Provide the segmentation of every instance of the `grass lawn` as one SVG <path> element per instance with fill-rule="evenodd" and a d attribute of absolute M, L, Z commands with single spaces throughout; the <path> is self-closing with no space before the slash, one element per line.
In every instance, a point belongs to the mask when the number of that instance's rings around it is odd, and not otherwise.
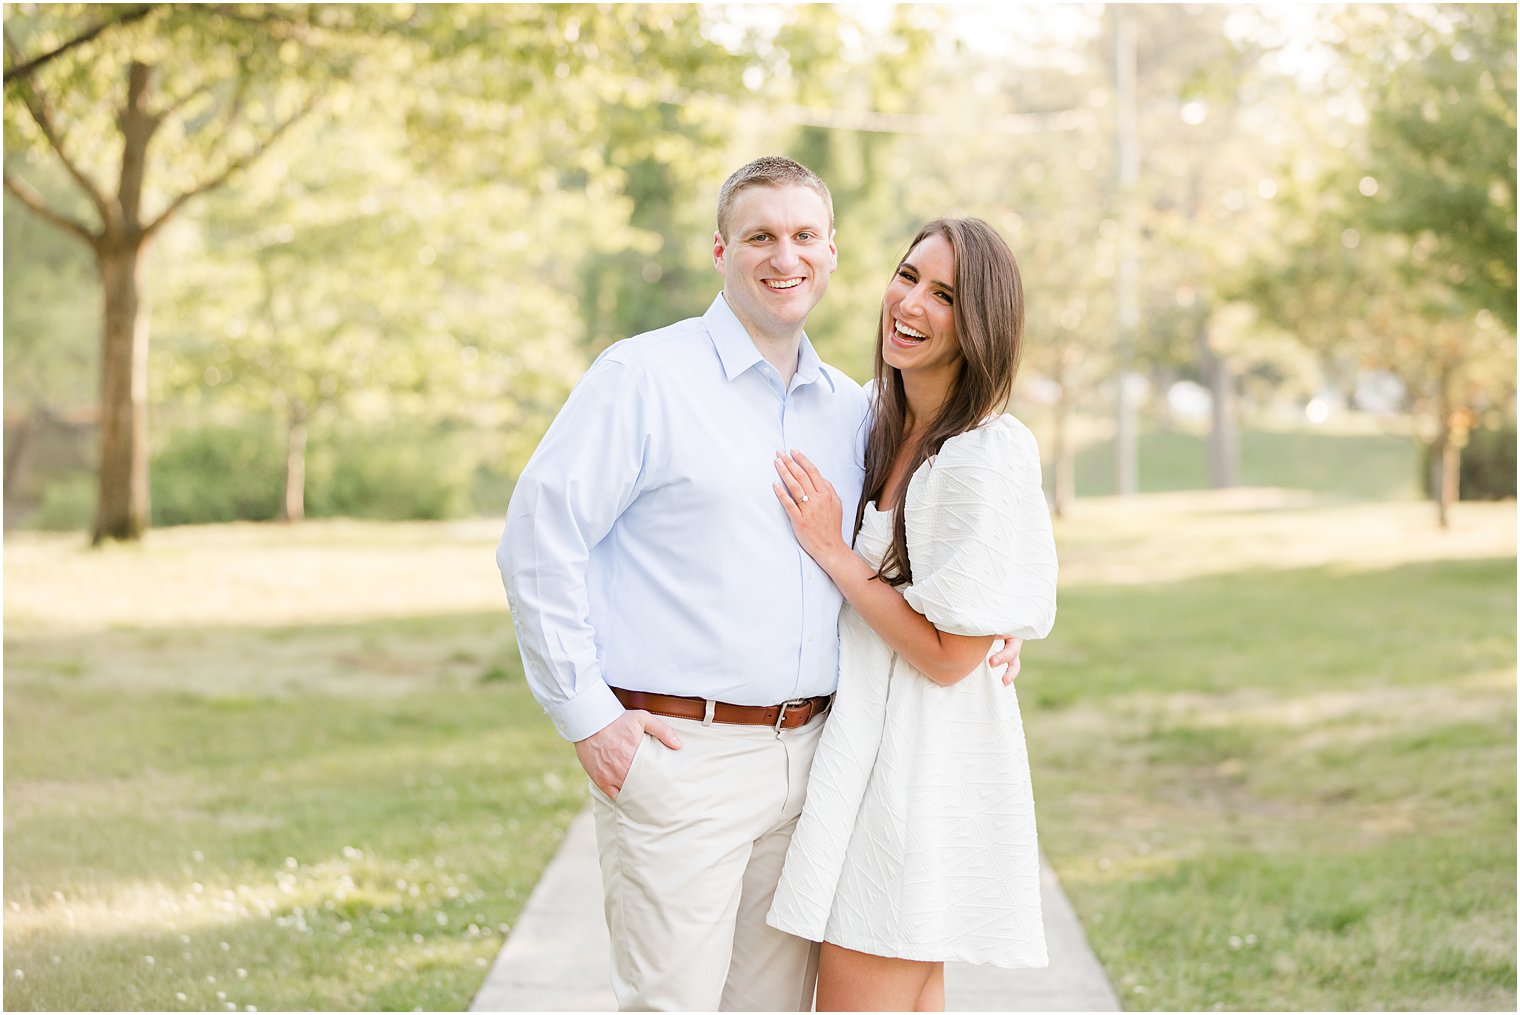
<path fill-rule="evenodd" d="M 5 981 L 7 1009 L 457 1009 L 466 1006 L 585 790 L 573 757 L 524 690 L 490 553 L 499 525 L 491 523 L 228 526 L 156 531 L 144 547 L 85 552 L 78 537 L 21 536 L 5 544 Z M 1084 502 L 1057 529 L 1063 560 L 1062 614 L 1051 641 L 1029 647 L 1021 683 L 1043 842 L 1129 1008 L 1511 1008 L 1515 1005 L 1515 505 L 1462 505 L 1448 534 L 1421 503 L 1324 504 L 1288 492 L 1243 492 Z"/>
<path fill-rule="evenodd" d="M 1361 419 L 1332 425 L 1284 429 L 1244 425 L 1240 435 L 1240 483 L 1245 486 L 1296 488 L 1356 499 L 1383 499 L 1418 495 L 1420 447 L 1402 423 L 1389 423 L 1390 431 L 1377 430 Z M 1139 444 L 1139 489 L 1145 493 L 1201 489 L 1209 486 L 1204 432 L 1197 429 L 1171 429 L 1149 426 L 1142 429 Z M 1076 487 L 1080 496 L 1105 496 L 1115 493 L 1115 450 L 1112 438 L 1102 438 L 1084 446 L 1076 457 Z"/>
<path fill-rule="evenodd" d="M 1029 735 L 1042 840 L 1127 1008 L 1180 1010 L 1515 1009 L 1515 516 L 1513 505 L 1463 505 L 1452 534 L 1434 530 L 1427 506 L 1413 503 L 1313 508 L 1267 497 L 1255 508 L 1227 498 L 1179 497 L 1091 505 L 1057 531 L 1064 552 L 1060 618 L 1051 641 L 1028 648 L 1020 689 Z"/>
<path fill-rule="evenodd" d="M 295 535 L 275 527 L 217 527 L 156 532 L 147 546 L 88 553 L 75 538 L 27 538 L 7 544 L 5 744 L 5 998 L 7 1009 L 459 1009 L 466 1006 L 585 793 L 577 765 L 525 689 L 491 560 L 491 525 L 338 525 L 313 525 Z"/>

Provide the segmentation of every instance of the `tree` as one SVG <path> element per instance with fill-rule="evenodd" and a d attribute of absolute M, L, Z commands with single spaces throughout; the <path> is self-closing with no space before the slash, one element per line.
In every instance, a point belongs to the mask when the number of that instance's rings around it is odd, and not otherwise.
<path fill-rule="evenodd" d="M 234 5 L 133 8 L 99 21 L 89 5 L 56 5 L 6 12 L 6 148 L 23 154 L 4 171 L 5 188 L 46 222 L 89 246 L 102 284 L 99 492 L 91 541 L 138 539 L 147 526 L 147 377 L 149 322 L 145 285 L 150 247 L 165 227 L 195 198 L 226 184 L 267 152 L 272 144 L 312 111 L 323 91 L 320 78 L 342 73 L 347 64 L 332 45 L 328 25 L 344 13 Z M 47 199 L 26 177 L 43 156 L 57 160 L 83 199 L 70 205 Z M 107 148 L 120 151 L 119 163 L 108 167 Z"/>
<path fill-rule="evenodd" d="M 1327 139 L 1316 152 L 1301 150 L 1285 175 L 1288 185 L 1279 204 L 1275 241 L 1259 249 L 1243 287 L 1264 315 L 1329 355 L 1348 355 L 1359 367 L 1387 370 L 1402 379 L 1434 463 L 1429 488 L 1441 526 L 1448 526 L 1466 433 L 1483 410 L 1513 402 L 1515 358 L 1515 9 L 1446 5 L 1418 10 L 1379 8 L 1346 12 L 1333 26 L 1339 52 L 1361 86 L 1327 84 L 1346 121 L 1305 125 Z"/>

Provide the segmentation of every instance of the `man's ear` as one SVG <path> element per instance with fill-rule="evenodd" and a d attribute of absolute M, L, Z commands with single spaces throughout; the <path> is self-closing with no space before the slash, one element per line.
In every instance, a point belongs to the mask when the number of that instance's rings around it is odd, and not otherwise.
<path fill-rule="evenodd" d="M 724 240 L 720 231 L 715 231 L 713 239 L 713 259 L 714 265 L 720 273 L 723 271 L 723 260 L 725 253 L 726 245 Z"/>
<path fill-rule="evenodd" d="M 835 240 L 836 233 L 831 230 L 829 238 L 829 247 L 831 258 L 830 272 L 836 271 L 838 267 L 838 255 L 837 246 Z"/>

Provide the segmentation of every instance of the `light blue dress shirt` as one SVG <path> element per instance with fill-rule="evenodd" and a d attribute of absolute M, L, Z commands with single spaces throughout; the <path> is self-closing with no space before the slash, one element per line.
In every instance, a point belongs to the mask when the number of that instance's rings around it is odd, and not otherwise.
<path fill-rule="evenodd" d="M 529 686 L 562 735 L 573 742 L 595 733 L 623 713 L 608 685 L 758 706 L 833 692 L 837 681 L 839 591 L 799 545 L 772 490 L 777 450 L 802 450 L 835 486 L 844 505 L 842 529 L 848 541 L 862 484 L 867 397 L 858 384 L 821 362 L 805 335 L 789 388 L 758 350 L 720 293 L 705 315 L 616 343 L 601 355 L 577 384 L 516 484 L 497 555 Z"/>

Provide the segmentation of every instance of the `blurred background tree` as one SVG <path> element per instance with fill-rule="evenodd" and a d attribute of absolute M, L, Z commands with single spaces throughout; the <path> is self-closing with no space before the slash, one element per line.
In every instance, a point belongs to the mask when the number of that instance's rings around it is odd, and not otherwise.
<path fill-rule="evenodd" d="M 1015 401 L 1049 455 L 1057 511 L 1078 494 L 1115 491 L 1116 400 L 1122 388 L 1141 396 L 1139 489 L 1260 483 L 1273 470 L 1250 450 L 1260 434 L 1347 425 L 1414 434 L 1432 450 L 1432 494 L 1445 517 L 1468 433 L 1514 426 L 1514 10 L 1506 6 L 1297 10 L 1156 5 L 1126 8 L 1135 43 L 1134 126 L 1140 171 L 1128 213 L 1118 185 L 1114 13 L 1085 8 L 589 5 L 309 6 L 303 5 L 6 5 L 6 523 L 92 528 L 94 539 L 135 537 L 145 524 L 316 516 L 437 517 L 502 511 L 515 476 L 574 380 L 611 341 L 702 312 L 720 285 L 709 260 L 716 188 L 732 168 L 763 152 L 786 151 L 818 169 L 834 190 L 841 266 L 808 331 L 825 358 L 866 379 L 882 289 L 908 238 L 928 217 L 977 214 L 1001 229 L 1022 260 L 1030 310 L 1026 358 Z M 1117 345 L 1124 250 L 1134 249 L 1133 350 Z M 1346 408 L 1385 377 L 1385 398 Z"/>

